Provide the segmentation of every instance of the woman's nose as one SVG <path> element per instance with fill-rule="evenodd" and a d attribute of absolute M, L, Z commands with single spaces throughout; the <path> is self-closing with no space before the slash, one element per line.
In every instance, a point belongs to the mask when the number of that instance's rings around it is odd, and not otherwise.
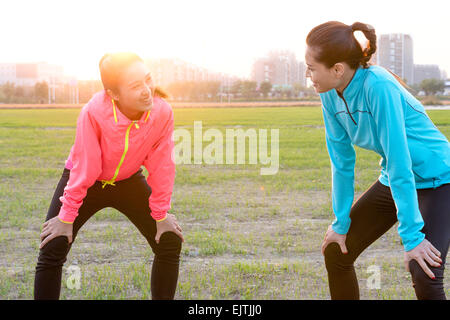
<path fill-rule="evenodd" d="M 145 85 L 145 90 L 144 88 L 143 96 L 147 97 L 151 97 L 152 95 L 152 91 L 150 86 Z"/>

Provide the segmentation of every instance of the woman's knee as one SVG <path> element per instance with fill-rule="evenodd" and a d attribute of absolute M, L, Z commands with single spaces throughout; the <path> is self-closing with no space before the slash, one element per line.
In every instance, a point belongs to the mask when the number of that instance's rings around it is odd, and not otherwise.
<path fill-rule="evenodd" d="M 412 278 L 413 286 L 415 290 L 417 298 L 420 300 L 437 300 L 446 299 L 443 282 L 444 276 L 444 271 L 445 267 L 444 264 L 438 268 L 428 266 L 435 276 L 435 279 L 430 278 L 425 272 L 416 260 L 411 260 L 409 263 L 409 267 Z"/>
<path fill-rule="evenodd" d="M 324 255 L 325 265 L 328 271 L 333 270 L 336 268 L 343 269 L 348 267 L 352 269 L 355 258 L 349 253 L 343 254 L 340 247 L 337 243 L 333 242 L 333 243 L 328 244 L 324 251 Z"/>
<path fill-rule="evenodd" d="M 159 244 L 157 244 L 154 250 L 156 255 L 160 258 L 166 258 L 178 260 L 181 252 L 182 245 L 182 241 L 179 236 L 172 232 L 166 232 L 161 235 L 160 239 Z"/>
<path fill-rule="evenodd" d="M 70 246 L 68 240 L 66 236 L 58 236 L 47 243 L 44 247 L 40 249 L 38 261 L 38 266 L 43 265 L 58 266 L 63 265 L 66 260 L 67 255 L 69 251 Z"/>

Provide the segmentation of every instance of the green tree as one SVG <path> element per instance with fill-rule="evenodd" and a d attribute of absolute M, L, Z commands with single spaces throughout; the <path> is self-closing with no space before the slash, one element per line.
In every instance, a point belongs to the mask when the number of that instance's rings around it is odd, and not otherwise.
<path fill-rule="evenodd" d="M 268 94 L 271 90 L 272 89 L 272 85 L 269 81 L 265 81 L 260 84 L 260 90 L 263 94 L 264 98 L 266 98 Z"/>
<path fill-rule="evenodd" d="M 424 79 L 420 84 L 420 88 L 424 91 L 426 95 L 434 95 L 438 92 L 443 91 L 445 87 L 445 85 L 444 81 L 437 79 Z"/>
<path fill-rule="evenodd" d="M 283 88 L 282 93 L 283 91 L 283 96 L 287 98 L 291 98 L 293 94 L 293 89 L 290 87 L 285 87 L 287 88 Z"/>
<path fill-rule="evenodd" d="M 257 84 L 257 82 L 253 81 L 243 81 L 242 84 L 242 94 L 247 98 L 251 98 L 254 94 L 256 90 Z"/>
<path fill-rule="evenodd" d="M 208 95 L 208 85 L 209 85 L 208 81 L 201 81 L 196 83 L 196 88 L 197 96 L 196 100 L 201 100 L 205 99 Z"/>
<path fill-rule="evenodd" d="M 20 98 L 24 98 L 25 96 L 25 90 L 23 86 L 16 86 L 14 92 L 14 96 Z"/>
<path fill-rule="evenodd" d="M 220 87 L 220 82 L 218 81 L 208 81 L 207 84 L 207 91 L 208 95 L 210 95 L 213 100 L 217 95 L 218 95 Z"/>
<path fill-rule="evenodd" d="M 5 102 L 8 103 L 12 102 L 14 97 L 15 89 L 15 84 L 10 82 L 6 82 L 6 83 L 2 85 L 1 90 L 2 91 L 5 98 Z"/>
<path fill-rule="evenodd" d="M 236 80 L 232 85 L 230 89 L 230 93 L 231 93 L 235 96 L 241 94 L 242 94 L 242 81 L 240 80 Z"/>
<path fill-rule="evenodd" d="M 34 95 L 36 99 L 39 103 L 43 103 L 48 97 L 48 85 L 46 81 L 41 81 L 43 82 L 37 82 L 34 87 Z"/>
<path fill-rule="evenodd" d="M 293 85 L 293 95 L 297 97 L 299 96 L 301 92 L 305 94 L 308 92 L 308 88 L 303 85 L 299 82 L 295 82 Z"/>

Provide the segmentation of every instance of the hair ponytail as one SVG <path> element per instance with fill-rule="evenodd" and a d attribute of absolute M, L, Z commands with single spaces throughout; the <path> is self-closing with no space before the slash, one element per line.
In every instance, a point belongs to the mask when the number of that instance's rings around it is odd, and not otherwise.
<path fill-rule="evenodd" d="M 161 88 L 157 86 L 156 86 L 153 91 L 153 95 L 156 96 L 158 96 L 165 99 L 166 98 L 168 98 L 168 94 Z"/>
<path fill-rule="evenodd" d="M 377 39 L 376 35 L 375 30 L 371 25 L 358 22 L 356 22 L 351 25 L 352 32 L 361 31 L 364 35 L 368 41 L 368 45 L 365 49 L 361 47 L 362 55 L 360 63 L 366 69 L 369 65 L 369 61 L 374 53 L 376 52 L 377 46 Z"/>

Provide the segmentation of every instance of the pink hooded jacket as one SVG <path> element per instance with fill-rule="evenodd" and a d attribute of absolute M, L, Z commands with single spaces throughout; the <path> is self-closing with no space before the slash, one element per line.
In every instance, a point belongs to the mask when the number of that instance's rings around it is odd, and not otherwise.
<path fill-rule="evenodd" d="M 149 198 L 149 205 L 152 217 L 157 221 L 165 219 L 167 212 L 171 207 L 170 203 L 172 194 L 175 176 L 175 170 L 173 132 L 174 121 L 172 108 L 167 102 L 158 96 L 154 97 L 152 110 L 144 113 L 139 120 L 132 121 L 122 114 L 115 104 L 104 90 L 95 94 L 91 99 L 82 109 L 78 117 L 75 141 L 65 165 L 70 170 L 70 177 L 60 200 L 62 204 L 58 217 L 62 222 L 73 223 L 87 193 L 87 189 L 97 181 L 102 181 L 103 188 L 113 188 L 115 182 L 128 178 L 144 165 L 149 172 L 147 180 L 152 192 Z"/>

